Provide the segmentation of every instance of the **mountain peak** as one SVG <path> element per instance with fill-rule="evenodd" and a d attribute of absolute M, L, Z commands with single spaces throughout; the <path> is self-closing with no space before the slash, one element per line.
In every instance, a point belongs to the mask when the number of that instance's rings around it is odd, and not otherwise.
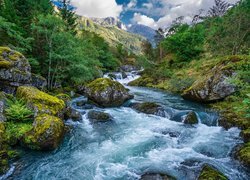
<path fill-rule="evenodd" d="M 107 27 L 116 27 L 120 29 L 126 30 L 126 26 L 118 19 L 113 17 L 107 17 L 105 18 L 90 18 L 92 21 L 102 26 Z"/>

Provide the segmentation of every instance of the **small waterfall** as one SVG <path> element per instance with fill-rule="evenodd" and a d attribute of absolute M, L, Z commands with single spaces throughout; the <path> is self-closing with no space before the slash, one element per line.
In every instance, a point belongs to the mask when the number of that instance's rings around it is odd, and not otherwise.
<path fill-rule="evenodd" d="M 107 73 L 103 76 L 106 78 L 109 78 L 113 80 L 115 80 L 121 83 L 122 84 L 127 85 L 128 83 L 137 79 L 141 76 L 139 75 L 142 70 L 138 71 L 124 72 L 113 72 Z"/>

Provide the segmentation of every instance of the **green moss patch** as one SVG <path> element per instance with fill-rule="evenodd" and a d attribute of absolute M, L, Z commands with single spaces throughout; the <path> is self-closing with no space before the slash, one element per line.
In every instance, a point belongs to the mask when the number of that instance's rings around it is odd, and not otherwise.
<path fill-rule="evenodd" d="M 104 91 L 108 88 L 113 87 L 115 87 L 116 90 L 124 90 L 124 86 L 119 83 L 108 78 L 99 78 L 95 80 L 94 81 L 87 85 L 87 88 L 91 89 L 92 92 L 99 92 Z"/>
<path fill-rule="evenodd" d="M 33 124 L 33 128 L 30 132 L 26 133 L 23 139 L 23 140 L 22 144 L 31 149 L 38 150 L 53 150 L 58 147 L 58 146 L 60 142 L 63 137 L 64 131 L 64 125 L 61 119 L 58 118 L 54 116 L 51 116 L 47 114 L 42 114 L 37 117 L 36 118 Z"/>
<path fill-rule="evenodd" d="M 198 180 L 227 180 L 228 178 L 222 174 L 222 173 L 215 169 L 207 165 L 205 165 L 202 170 L 198 178 Z"/>
<path fill-rule="evenodd" d="M 25 134 L 31 130 L 33 126 L 32 127 L 32 123 L 23 123 L 11 122 L 7 122 L 5 123 L 6 127 L 6 140 L 8 144 L 13 146 L 19 143 L 20 140 L 23 136 Z"/>
<path fill-rule="evenodd" d="M 22 86 L 17 89 L 17 94 L 16 92 L 17 97 L 22 99 L 26 101 L 38 114 L 43 113 L 47 113 L 53 115 L 58 115 L 64 109 L 65 105 L 64 101 L 57 98 L 39 90 L 37 88 L 29 86 Z"/>
<path fill-rule="evenodd" d="M 242 163 L 246 166 L 249 167 L 250 167 L 250 142 L 245 144 L 244 144 L 239 150 L 236 154 L 236 158 Z"/>

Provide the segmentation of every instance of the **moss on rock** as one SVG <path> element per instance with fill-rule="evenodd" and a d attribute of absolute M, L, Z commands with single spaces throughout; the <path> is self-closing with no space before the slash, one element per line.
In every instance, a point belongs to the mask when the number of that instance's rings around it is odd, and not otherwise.
<path fill-rule="evenodd" d="M 250 142 L 249 142 L 245 144 L 236 152 L 236 158 L 244 165 L 249 168 L 250 168 Z"/>
<path fill-rule="evenodd" d="M 24 135 L 24 136 L 22 140 L 22 144 L 27 147 L 34 150 L 53 150 L 57 148 L 63 137 L 64 133 L 64 124 L 62 120 L 61 119 L 54 116 L 51 116 L 47 114 L 42 114 L 35 118 L 35 119 L 32 130 Z"/>
<path fill-rule="evenodd" d="M 249 128 L 245 130 L 243 130 L 240 134 L 240 135 L 243 139 L 245 143 L 250 142 L 250 128 Z"/>
<path fill-rule="evenodd" d="M 202 170 L 198 178 L 198 180 L 227 180 L 228 178 L 220 172 L 217 170 L 207 165 L 205 165 L 202 169 Z"/>
<path fill-rule="evenodd" d="M 142 103 L 135 103 L 131 105 L 131 107 L 140 112 L 147 114 L 151 114 L 163 117 L 165 117 L 165 113 L 163 108 L 159 105 L 155 103 L 151 102 L 146 102 Z"/>
<path fill-rule="evenodd" d="M 23 136 L 24 135 L 32 129 L 32 123 L 27 123 L 11 122 L 6 122 L 6 141 L 9 145 L 13 146 L 18 144 Z"/>
<path fill-rule="evenodd" d="M 199 121 L 197 116 L 195 112 L 193 111 L 192 111 L 188 113 L 184 120 L 184 123 L 187 124 L 197 124 Z"/>
<path fill-rule="evenodd" d="M 86 88 L 85 92 L 87 96 L 89 99 L 90 100 L 101 106 L 106 107 L 113 107 L 122 105 L 125 101 L 133 98 L 133 96 L 129 94 L 127 89 L 121 84 L 108 78 L 100 78 L 95 80 L 86 86 Z"/>
<path fill-rule="evenodd" d="M 21 98 L 26 101 L 31 108 L 36 112 L 36 116 L 38 114 L 42 114 L 44 113 L 52 115 L 59 116 L 62 112 L 65 107 L 65 105 L 64 101 L 57 98 L 39 90 L 37 88 L 29 86 L 21 86 L 17 89 L 17 93 L 16 94 L 18 98 Z"/>

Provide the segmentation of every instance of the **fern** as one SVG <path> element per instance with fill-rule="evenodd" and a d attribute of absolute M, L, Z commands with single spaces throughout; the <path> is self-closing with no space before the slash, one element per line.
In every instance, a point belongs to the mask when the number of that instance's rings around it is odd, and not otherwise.
<path fill-rule="evenodd" d="M 7 107 L 5 111 L 5 115 L 6 115 L 8 121 L 16 121 L 23 122 L 28 121 L 32 119 L 33 115 L 34 114 L 32 110 L 31 110 L 27 107 L 25 102 L 24 101 L 20 99 L 15 99 L 15 98 L 13 99 L 8 99 L 7 102 Z"/>

